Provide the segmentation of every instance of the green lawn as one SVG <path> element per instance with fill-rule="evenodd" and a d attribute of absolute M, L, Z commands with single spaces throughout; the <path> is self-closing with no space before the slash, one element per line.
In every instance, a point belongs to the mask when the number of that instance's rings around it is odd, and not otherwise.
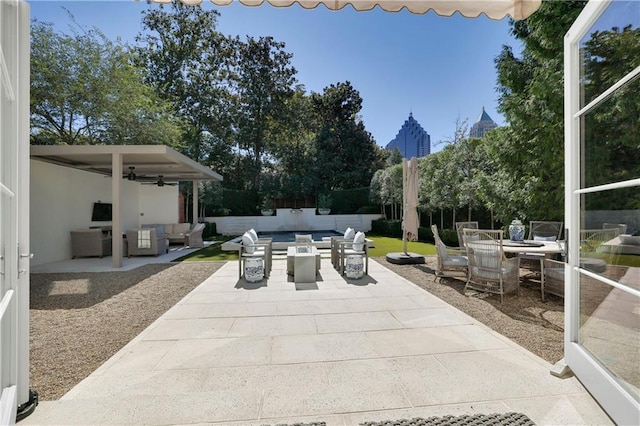
<path fill-rule="evenodd" d="M 222 251 L 220 243 L 204 248 L 193 253 L 177 259 L 176 261 L 229 261 L 238 259 L 238 255 L 237 251 Z M 401 239 L 371 235 L 366 236 L 374 241 L 375 248 L 370 249 L 369 254 L 372 257 L 382 257 L 391 252 L 403 252 L 403 242 Z M 426 255 L 432 255 L 436 253 L 434 245 L 420 242 L 408 242 L 408 251 L 419 254 Z"/>
<path fill-rule="evenodd" d="M 402 239 L 367 234 L 366 237 L 374 241 L 375 248 L 371 248 L 368 254 L 372 257 L 384 257 L 387 253 L 394 252 L 403 252 L 403 243 Z M 436 255 L 435 245 L 421 242 L 409 242 L 407 250 L 414 253 L 425 255 Z"/>

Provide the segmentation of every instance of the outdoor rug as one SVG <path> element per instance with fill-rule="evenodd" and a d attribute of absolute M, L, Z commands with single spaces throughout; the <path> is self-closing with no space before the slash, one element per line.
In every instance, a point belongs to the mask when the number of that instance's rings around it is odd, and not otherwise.
<path fill-rule="evenodd" d="M 361 426 L 495 426 L 535 426 L 535 423 L 524 414 L 510 412 L 512 413 L 492 414 L 485 415 L 485 414 L 420 418 L 394 420 L 376 421 L 360 423 Z M 310 423 L 277 424 L 273 426 L 326 426 L 326 422 L 312 422 Z"/>
<path fill-rule="evenodd" d="M 495 425 L 504 426 L 535 426 L 535 423 L 525 415 L 520 413 L 504 413 L 500 414 L 491 414 L 487 415 L 483 414 L 472 415 L 419 418 L 406 419 L 374 422 L 366 422 L 360 424 L 363 426 L 491 426 Z"/>

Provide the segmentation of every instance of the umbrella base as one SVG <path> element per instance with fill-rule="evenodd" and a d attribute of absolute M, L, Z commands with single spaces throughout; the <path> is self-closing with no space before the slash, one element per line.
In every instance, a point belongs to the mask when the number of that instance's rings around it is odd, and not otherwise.
<path fill-rule="evenodd" d="M 400 252 L 395 253 L 388 253 L 386 256 L 386 260 L 391 263 L 396 264 L 421 264 L 425 263 L 425 259 L 423 255 L 418 254 L 409 252 L 408 253 Z"/>

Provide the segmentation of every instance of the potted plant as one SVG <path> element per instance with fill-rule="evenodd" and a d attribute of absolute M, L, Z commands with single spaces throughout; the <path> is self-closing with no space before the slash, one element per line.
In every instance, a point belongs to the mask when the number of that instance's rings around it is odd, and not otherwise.
<path fill-rule="evenodd" d="M 274 207 L 272 198 L 266 197 L 262 199 L 261 210 L 261 214 L 264 216 L 269 216 L 273 215 L 273 209 Z"/>
<path fill-rule="evenodd" d="M 330 210 L 332 203 L 332 198 L 330 194 L 320 194 L 317 201 L 318 207 L 318 213 L 322 215 L 326 215 L 330 213 L 331 209 Z"/>

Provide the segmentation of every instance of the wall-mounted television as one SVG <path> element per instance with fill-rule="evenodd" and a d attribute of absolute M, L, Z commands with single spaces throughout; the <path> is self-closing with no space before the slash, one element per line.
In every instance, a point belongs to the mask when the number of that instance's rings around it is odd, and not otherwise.
<path fill-rule="evenodd" d="M 93 205 L 92 216 L 92 221 L 97 222 L 112 221 L 112 204 L 110 203 L 95 202 Z"/>

